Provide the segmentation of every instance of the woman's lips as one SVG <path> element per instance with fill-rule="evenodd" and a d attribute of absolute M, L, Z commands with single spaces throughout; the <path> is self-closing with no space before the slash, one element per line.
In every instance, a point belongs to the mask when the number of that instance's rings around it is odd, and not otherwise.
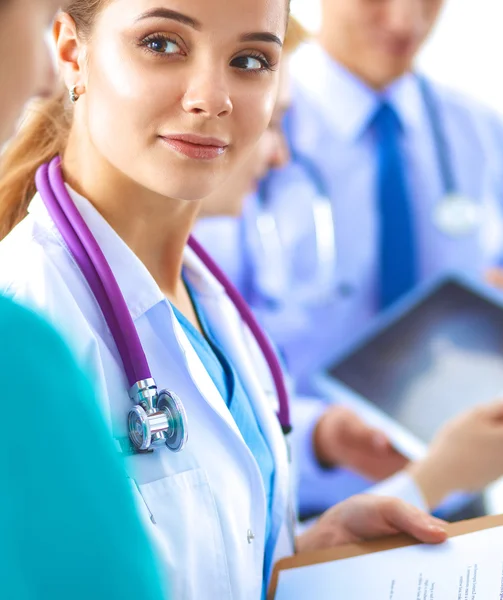
<path fill-rule="evenodd" d="M 162 141 L 175 151 L 189 158 L 199 160 L 213 160 L 223 155 L 228 147 L 227 143 L 220 139 L 193 135 L 183 135 L 161 136 Z"/>

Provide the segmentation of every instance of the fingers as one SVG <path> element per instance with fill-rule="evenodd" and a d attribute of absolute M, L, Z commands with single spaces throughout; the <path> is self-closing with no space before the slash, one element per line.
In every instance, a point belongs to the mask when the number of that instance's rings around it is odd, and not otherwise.
<path fill-rule="evenodd" d="M 435 544 L 440 543 L 446 540 L 447 536 L 444 522 L 423 512 L 418 509 L 399 500 L 393 499 L 385 499 L 381 508 L 383 518 L 388 522 L 388 524 L 398 532 L 406 533 L 421 542 L 431 544 Z"/>
<path fill-rule="evenodd" d="M 347 417 L 346 430 L 346 439 L 352 446 L 357 447 L 361 450 L 366 449 L 377 453 L 381 455 L 386 454 L 391 450 L 391 444 L 386 434 L 379 430 L 369 426 L 354 413 Z"/>
<path fill-rule="evenodd" d="M 389 453 L 392 449 L 391 443 L 386 435 L 381 431 L 373 428 L 369 428 L 367 433 L 369 440 L 369 444 L 374 450 L 374 451 L 380 455 L 385 455 Z"/>
<path fill-rule="evenodd" d="M 500 268 L 494 268 L 488 270 L 486 274 L 486 280 L 492 285 L 501 289 L 503 289 L 503 270 Z"/>

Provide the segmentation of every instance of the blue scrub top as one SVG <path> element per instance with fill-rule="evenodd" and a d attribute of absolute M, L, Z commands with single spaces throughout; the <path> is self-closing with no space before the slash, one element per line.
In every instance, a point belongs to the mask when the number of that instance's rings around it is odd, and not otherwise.
<path fill-rule="evenodd" d="M 199 357 L 228 407 L 245 442 L 252 453 L 260 470 L 264 485 L 268 509 L 265 535 L 266 543 L 270 539 L 271 527 L 272 494 L 274 478 L 274 459 L 271 451 L 261 430 L 252 405 L 237 373 L 220 348 L 205 318 L 197 297 L 197 291 L 186 283 L 189 294 L 200 325 L 204 335 L 199 332 L 194 326 L 176 307 L 172 305 L 175 315 Z M 271 565 L 272 557 L 266 552 L 264 563 L 264 599 L 266 594 L 265 581 Z"/>
<path fill-rule="evenodd" d="M 166 598 L 153 552 L 136 510 L 129 482 L 88 380 L 77 366 L 64 343 L 47 324 L 34 314 L 0 296 L 0 364 L 2 387 L 2 427 L 0 461 L 0 564 L 1 598 L 27 600 L 49 599 L 54 600 L 107 600 L 111 598 L 126 600 L 161 600 Z"/>

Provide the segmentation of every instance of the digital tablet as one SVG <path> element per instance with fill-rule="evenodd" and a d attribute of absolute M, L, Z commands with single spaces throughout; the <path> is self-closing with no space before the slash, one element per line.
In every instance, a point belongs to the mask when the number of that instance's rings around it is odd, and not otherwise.
<path fill-rule="evenodd" d="M 328 369 L 328 374 L 363 397 L 408 430 L 421 441 L 428 443 L 443 424 L 456 415 L 476 405 L 503 396 L 503 293 L 459 277 L 449 276 L 414 292 L 394 308 L 379 316 L 370 330 Z"/>

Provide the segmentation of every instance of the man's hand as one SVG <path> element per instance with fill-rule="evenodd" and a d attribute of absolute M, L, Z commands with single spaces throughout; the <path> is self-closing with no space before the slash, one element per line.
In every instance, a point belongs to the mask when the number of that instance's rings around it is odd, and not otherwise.
<path fill-rule="evenodd" d="M 315 428 L 313 439 L 315 453 L 320 463 L 329 467 L 342 466 L 353 470 L 374 481 L 380 481 L 403 469 L 409 461 L 395 450 L 384 433 L 365 424 L 354 412 L 340 405 L 334 405 L 323 414 Z"/>
<path fill-rule="evenodd" d="M 445 523 L 398 499 L 367 495 L 353 497 L 335 506 L 327 511 L 321 516 L 313 527 L 297 538 L 297 552 L 303 552 L 324 549 L 349 543 L 364 541 L 400 533 L 405 533 L 424 543 L 434 544 L 443 542 L 446 538 Z"/>
<path fill-rule="evenodd" d="M 503 290 L 503 268 L 494 267 L 490 269 L 486 272 L 486 280 L 488 283 L 501 290 Z"/>
<path fill-rule="evenodd" d="M 436 507 L 448 494 L 458 490 L 470 492 L 479 492 L 489 484 L 503 475 L 503 399 L 487 404 L 481 405 L 460 415 L 445 425 L 431 443 L 426 457 L 410 466 L 408 472 L 420 488 L 430 508 Z"/>

